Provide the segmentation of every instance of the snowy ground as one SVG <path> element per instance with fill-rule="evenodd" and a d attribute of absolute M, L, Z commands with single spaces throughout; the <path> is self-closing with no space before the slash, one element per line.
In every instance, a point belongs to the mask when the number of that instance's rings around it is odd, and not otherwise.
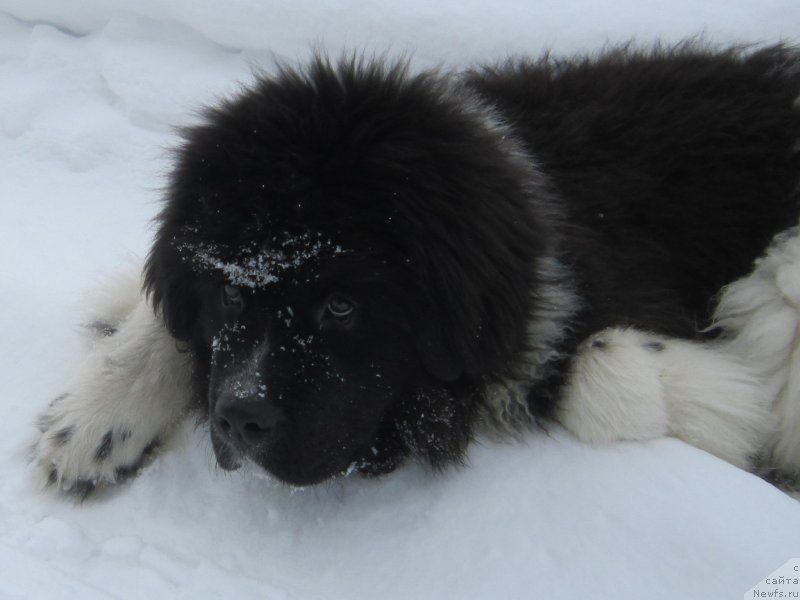
<path fill-rule="evenodd" d="M 610 40 L 675 40 L 701 32 L 717 42 L 773 41 L 800 36 L 800 5 L 794 0 L 637 2 L 625 0 L 601 8 L 587 0 L 526 0 L 358 3 L 351 0 L 277 2 L 273 0 L 0 0 L 0 374 L 5 386 L 0 403 L 0 596 L 6 598 L 518 598 L 736 598 L 800 551 L 800 505 L 760 480 L 672 439 L 592 450 L 558 431 L 508 445 L 476 444 L 467 467 L 435 476 L 413 465 L 378 481 L 350 479 L 311 489 L 289 490 L 253 472 L 219 473 L 204 431 L 185 430 L 182 447 L 164 455 L 136 481 L 98 501 L 77 505 L 35 491 L 25 459 L 36 413 L 55 395 L 81 354 L 73 323 L 80 321 L 80 295 L 146 249 L 175 126 L 191 120 L 194 109 L 249 80 L 249 65 L 271 66 L 275 57 L 300 58 L 313 46 L 412 51 L 416 65 L 453 64 L 552 47 L 562 51 L 595 48 Z"/>

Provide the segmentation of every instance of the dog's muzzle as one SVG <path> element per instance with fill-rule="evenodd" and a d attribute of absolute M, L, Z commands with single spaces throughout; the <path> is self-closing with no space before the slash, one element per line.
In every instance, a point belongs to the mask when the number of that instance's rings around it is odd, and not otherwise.
<path fill-rule="evenodd" d="M 219 396 L 215 405 L 213 418 L 215 427 L 219 435 L 227 442 L 244 453 L 265 446 L 278 423 L 284 419 L 283 413 L 267 399 L 259 397 L 239 397 L 235 393 L 229 392 Z"/>

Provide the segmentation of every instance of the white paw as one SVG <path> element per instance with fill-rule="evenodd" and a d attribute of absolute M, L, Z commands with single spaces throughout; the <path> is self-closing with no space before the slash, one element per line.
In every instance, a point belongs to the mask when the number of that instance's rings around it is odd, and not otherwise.
<path fill-rule="evenodd" d="M 88 321 L 89 351 L 67 387 L 69 392 L 59 397 L 44 411 L 39 420 L 40 434 L 33 447 L 33 459 L 39 480 L 44 485 L 85 497 L 96 488 L 117 483 L 137 473 L 153 455 L 156 449 L 167 441 L 178 422 L 189 413 L 192 394 L 192 355 L 180 350 L 137 286 L 130 285 L 125 288 L 120 287 L 99 316 Z"/>
<path fill-rule="evenodd" d="M 623 440 L 643 440 L 664 436 L 669 432 L 667 410 L 662 383 L 662 369 L 659 355 L 664 352 L 665 344 L 660 338 L 631 329 L 605 329 L 581 344 L 575 357 L 557 410 L 559 421 L 582 441 L 597 444 Z"/>
<path fill-rule="evenodd" d="M 763 383 L 740 358 L 714 343 L 702 343 L 666 338 L 633 329 L 611 328 L 600 332 L 583 343 L 575 357 L 558 409 L 558 417 L 562 424 L 580 439 L 590 443 L 603 443 L 624 440 L 647 440 L 667 435 L 674 436 L 743 468 L 752 468 L 775 426 L 774 419 L 769 413 L 770 393 Z"/>
<path fill-rule="evenodd" d="M 152 458 L 160 444 L 159 432 L 128 419 L 112 410 L 104 410 L 104 406 L 96 401 L 74 393 L 67 393 L 57 398 L 39 418 L 40 437 L 32 449 L 38 478 L 43 486 L 53 486 L 60 491 L 71 493 L 83 499 L 97 488 L 117 483 L 137 474 Z"/>

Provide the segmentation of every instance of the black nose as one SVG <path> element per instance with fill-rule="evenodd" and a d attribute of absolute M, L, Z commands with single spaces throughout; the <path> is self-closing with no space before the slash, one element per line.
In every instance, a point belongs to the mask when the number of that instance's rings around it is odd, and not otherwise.
<path fill-rule="evenodd" d="M 241 447 L 256 445 L 263 442 L 273 429 L 281 418 L 281 413 L 269 401 L 262 399 L 238 398 L 232 394 L 220 396 L 217 401 L 214 412 L 214 420 L 219 432 Z"/>

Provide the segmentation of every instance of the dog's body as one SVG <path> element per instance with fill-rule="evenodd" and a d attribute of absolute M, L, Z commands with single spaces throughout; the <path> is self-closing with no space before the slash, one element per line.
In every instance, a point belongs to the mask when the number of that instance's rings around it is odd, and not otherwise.
<path fill-rule="evenodd" d="M 792 477 L 800 467 L 800 401 L 794 398 L 792 370 L 795 330 L 772 343 L 755 326 L 798 324 L 792 260 L 800 243 L 786 233 L 752 275 L 745 277 L 776 235 L 798 223 L 800 57 L 790 48 L 715 53 L 685 48 L 644 54 L 616 50 L 593 60 L 518 62 L 457 75 L 408 74 L 406 67 L 346 60 L 336 67 L 319 58 L 305 71 L 285 70 L 208 113 L 204 123 L 186 132 L 145 273 L 146 296 L 129 283 L 94 319 L 93 349 L 69 391 L 44 414 L 35 457 L 46 480 L 82 494 L 137 470 L 158 440 L 192 407 L 210 415 L 212 439 L 220 466 L 234 468 L 247 457 L 290 484 L 312 484 L 353 469 L 372 475 L 390 471 L 411 454 L 438 466 L 461 460 L 468 443 L 481 428 L 505 435 L 554 417 L 584 440 L 593 442 L 675 435 L 745 468 L 775 468 Z M 721 287 L 738 279 L 721 300 L 715 321 L 713 310 Z"/>

